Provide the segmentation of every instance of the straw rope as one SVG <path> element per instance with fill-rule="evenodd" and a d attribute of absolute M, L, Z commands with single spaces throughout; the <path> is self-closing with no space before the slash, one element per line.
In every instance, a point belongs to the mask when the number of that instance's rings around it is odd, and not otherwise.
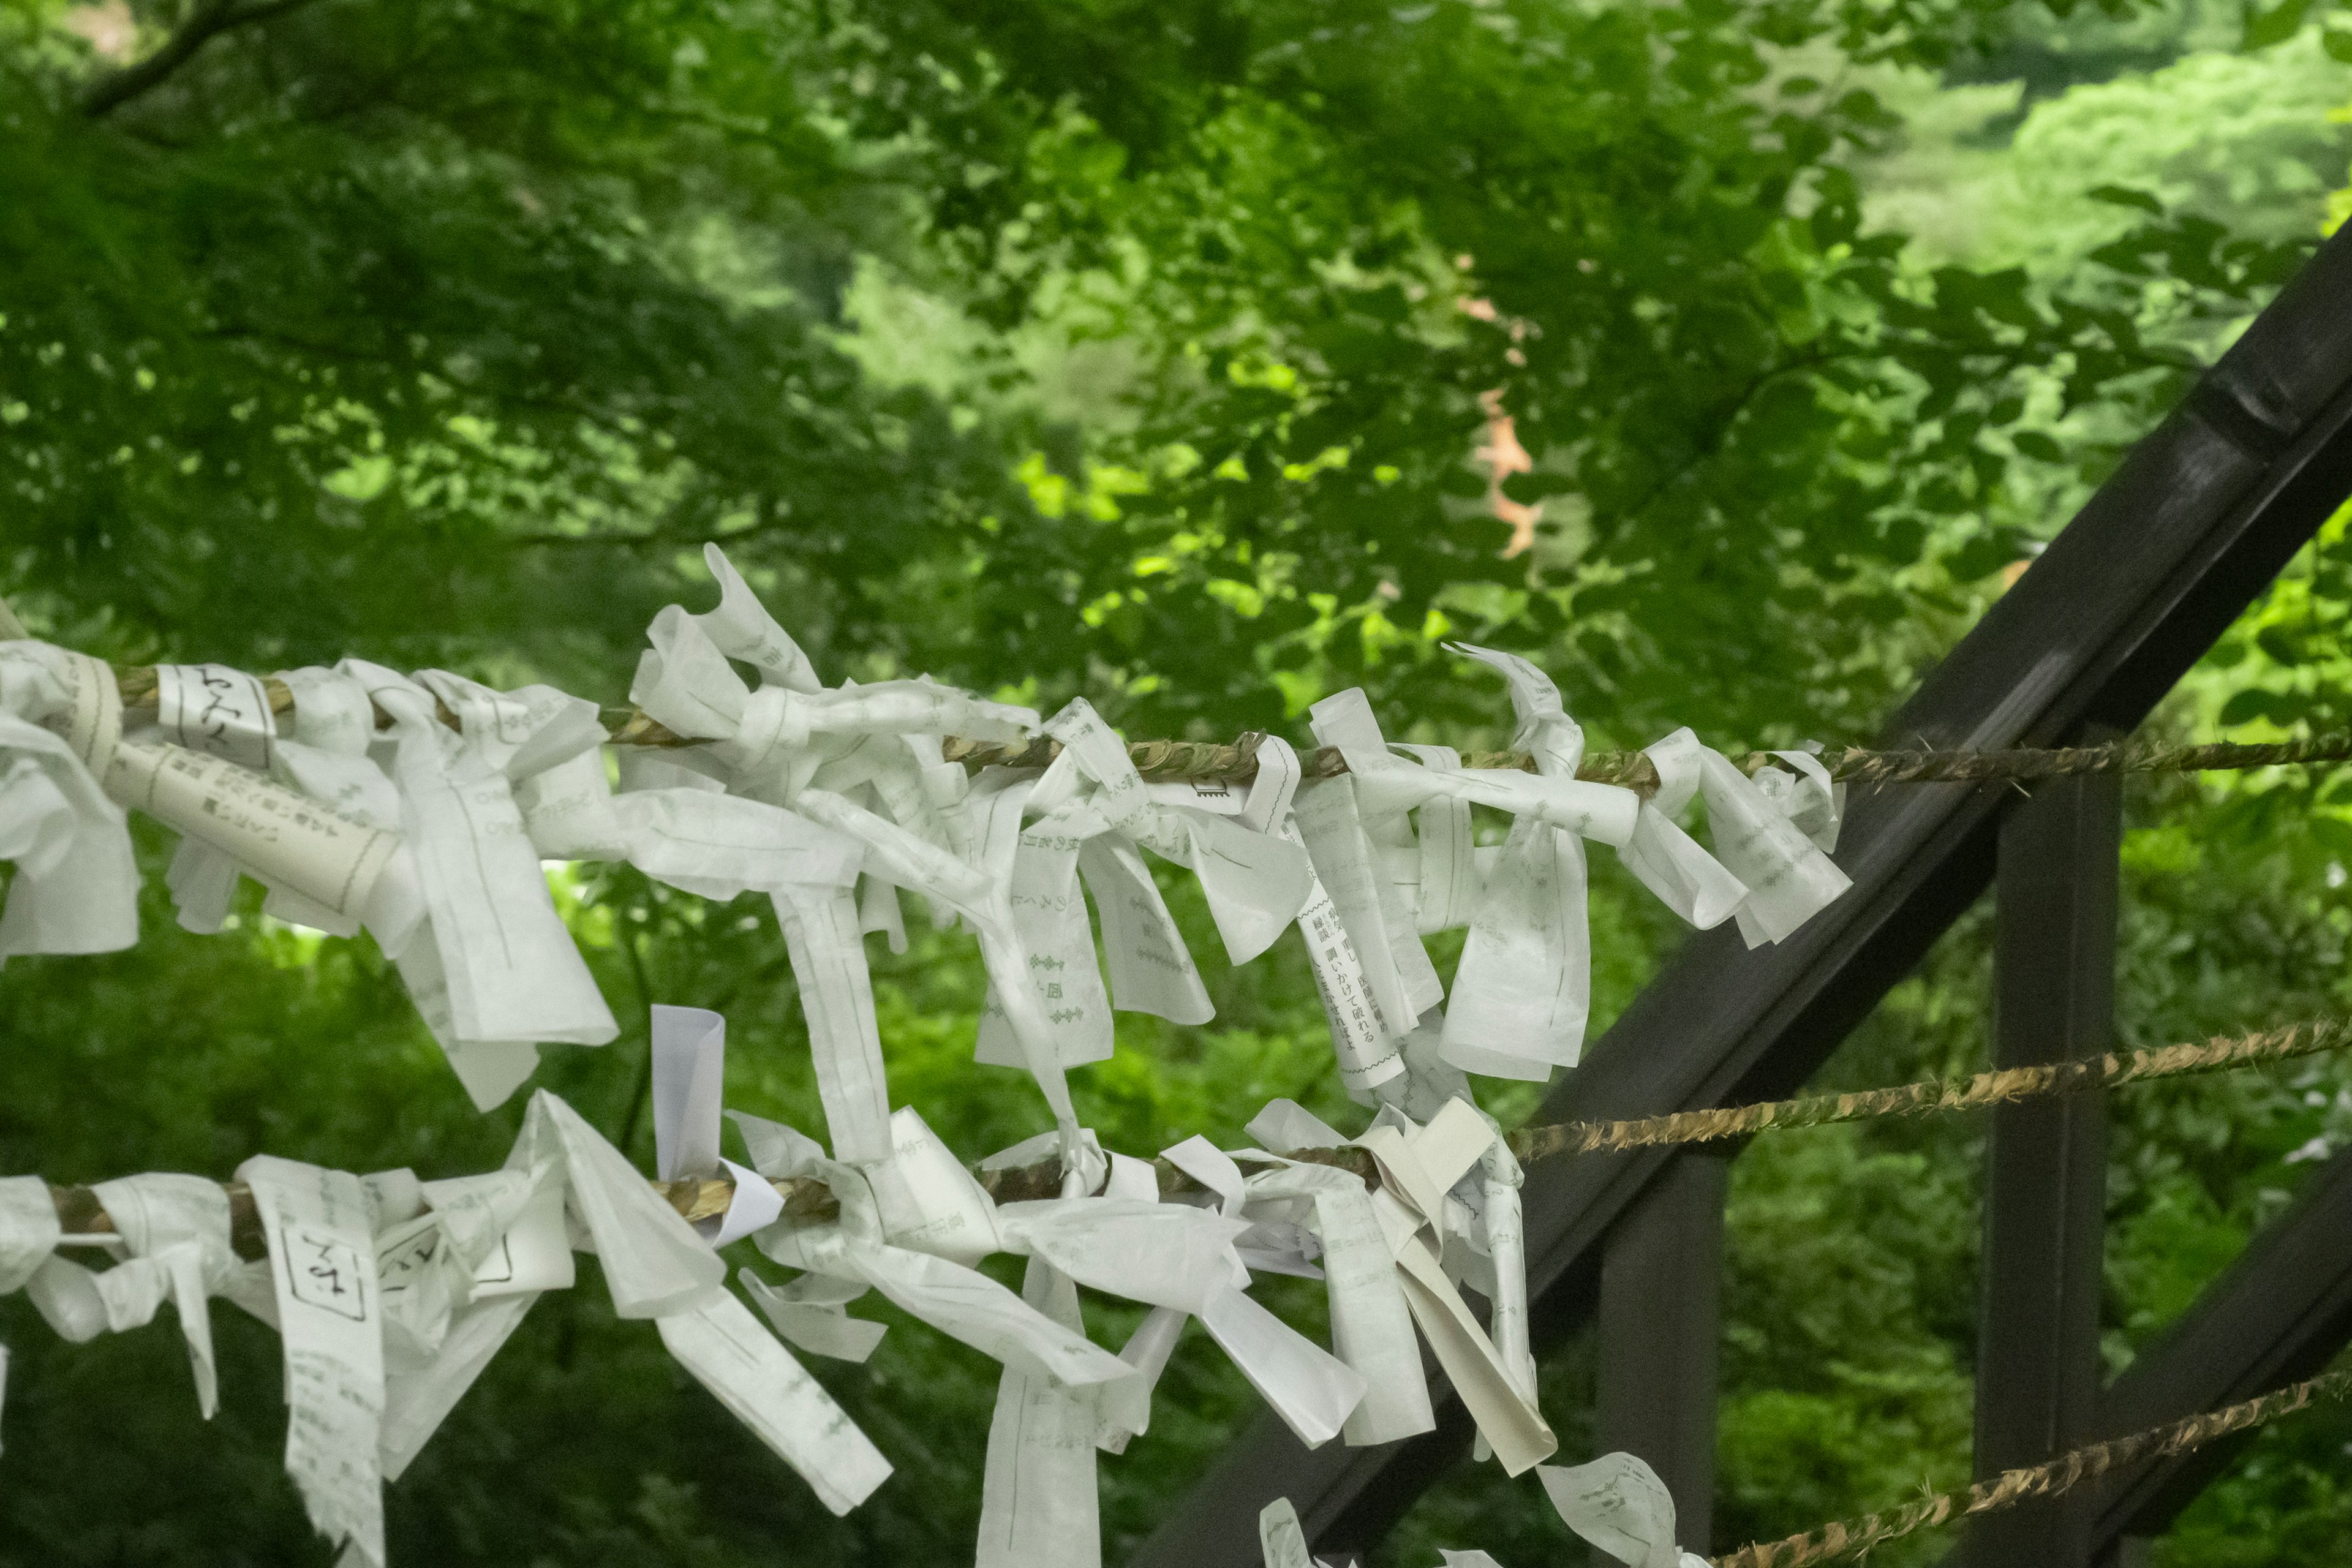
<path fill-rule="evenodd" d="M 1883 751 L 1849 747 L 1822 752 L 1819 759 L 1835 780 L 1866 787 L 1909 783 L 2015 783 L 2094 773 L 2237 771 L 2279 765 L 2329 763 L 2352 760 L 2352 734 L 2335 734 L 2305 740 L 2252 745 L 2221 744 L 2168 747 L 2126 741 L 2095 747 L 2037 750 Z M 1253 731 L 1232 742 L 1157 740 L 1129 742 L 1129 754 L 1141 776 L 1158 782 L 1246 783 L 1255 778 L 1258 735 Z M 1045 736 L 1021 742 L 992 742 L 949 737 L 942 743 L 943 757 L 976 768 L 992 765 L 1043 769 L 1060 752 L 1060 742 Z M 1660 781 L 1649 756 L 1639 751 L 1589 752 L 1579 768 L 1579 779 L 1633 789 L 1645 798 L 1655 794 Z M 608 706 L 600 710 L 611 744 L 673 749 L 700 743 L 703 738 L 680 735 L 632 707 Z M 158 680 L 152 666 L 120 666 L 115 672 L 126 710 L 153 709 Z M 1533 759 L 1525 752 L 1467 752 L 1463 763 L 1470 768 L 1533 770 Z M 1321 748 L 1301 757 L 1308 778 L 1328 778 L 1347 773 L 1346 760 L 1336 748 Z M 283 682 L 269 678 L 264 683 L 274 713 L 290 712 L 295 699 Z M 1749 752 L 1731 759 L 1751 775 L 1773 763 L 1770 752 Z M 443 707 L 441 719 L 455 728 L 457 717 Z M 390 721 L 378 710 L 380 728 Z"/>
<path fill-rule="evenodd" d="M 2215 1071 L 2312 1055 L 2352 1045 L 2352 1024 L 2332 1020 L 2291 1025 L 2274 1030 L 2101 1057 L 1990 1071 L 1961 1079 L 1933 1079 L 1885 1089 L 1691 1111 L 1627 1121 L 1567 1123 L 1520 1129 L 1509 1135 L 1514 1152 L 1523 1161 L 1649 1146 L 1706 1142 L 1740 1137 L 1769 1128 L 1806 1127 L 1878 1118 L 1953 1111 L 2022 1100 L 2077 1092 L 2144 1079 Z"/>
<path fill-rule="evenodd" d="M 2325 1019 L 2257 1033 L 2084 1059 L 1994 1071 L 1954 1080 L 1934 1079 L 1881 1089 L 1685 1112 L 1643 1119 L 1520 1127 L 1506 1135 L 1507 1144 L 1521 1162 L 1638 1148 L 1720 1141 L 1763 1131 L 1965 1110 L 2129 1083 L 2287 1060 L 2352 1046 L 2352 1022 Z M 1025 1166 L 979 1172 L 977 1179 L 996 1203 L 1059 1197 L 1063 1167 L 1057 1156 Z M 729 1178 L 689 1178 L 653 1184 L 681 1215 L 693 1221 L 725 1214 L 735 1189 Z M 113 1225 L 90 1187 L 51 1187 L 61 1225 L 68 1234 L 108 1235 Z M 790 1218 L 819 1223 L 838 1216 L 838 1203 L 826 1184 L 812 1178 L 774 1180 Z M 260 1226 L 247 1188 L 231 1183 L 232 1243 L 244 1257 L 263 1257 Z M 1349 1171 L 1370 1184 L 1379 1175 L 1369 1152 L 1351 1148 L 1290 1150 L 1285 1157 Z M 1152 1162 L 1161 1195 L 1172 1197 L 1206 1191 L 1164 1157 Z"/>
<path fill-rule="evenodd" d="M 2174 1457 L 2228 1436 L 2264 1425 L 2324 1399 L 2340 1399 L 2352 1393 L 2352 1373 L 2331 1373 L 2243 1403 L 2081 1448 L 2039 1466 L 2011 1470 L 1964 1489 L 1926 1499 L 1893 1511 L 1835 1523 L 1771 1543 L 1753 1543 L 1712 1561 L 1715 1568 L 1794 1568 L 1869 1550 L 1886 1542 L 1960 1518 L 2005 1510 L 2032 1500 L 2055 1497 L 2143 1460 Z"/>

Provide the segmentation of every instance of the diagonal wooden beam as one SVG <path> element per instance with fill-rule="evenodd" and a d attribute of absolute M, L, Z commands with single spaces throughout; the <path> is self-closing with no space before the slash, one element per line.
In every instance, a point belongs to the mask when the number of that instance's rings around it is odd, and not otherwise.
<path fill-rule="evenodd" d="M 2127 732 L 2250 604 L 2352 488 L 2352 232 L 2329 242 L 1933 673 L 1887 726 L 1889 742 L 1985 749 L 2063 743 L 2097 724 Z M 1614 1120 L 1785 1094 L 1801 1083 L 1988 883 L 1995 829 L 2013 790 L 1918 784 L 1857 797 L 1838 858 L 1855 882 L 1850 892 L 1783 944 L 1748 952 L 1727 927 L 1693 938 L 1544 1104 L 1544 1120 Z M 1278 1495 L 1293 1500 L 1311 1541 L 1360 1545 L 1379 1537 L 1464 1450 L 1467 1432 L 1456 1403 L 1444 1396 L 1438 1432 L 1382 1449 L 1304 1449 L 1271 1419 L 1242 1436 L 1130 1560 L 1136 1568 L 1255 1568 L 1257 1510 Z M 1530 1288 L 1540 1350 L 1582 1323 L 1601 1239 L 1664 1168 L 1664 1152 L 1648 1151 L 1538 1166 L 1525 1189 Z"/>
<path fill-rule="evenodd" d="M 2158 1339 L 2110 1386 L 2100 1405 L 2099 1426 L 2104 1434 L 2134 1430 L 2250 1398 L 2315 1374 L 2352 1339 L 2352 1157 L 2338 1155 Z M 2115 1552 L 2131 1538 L 2157 1535 L 2232 1460 L 2245 1440 L 2234 1438 L 2176 1458 L 2144 1462 L 2104 1484 L 2091 1525 L 2092 1561 Z"/>

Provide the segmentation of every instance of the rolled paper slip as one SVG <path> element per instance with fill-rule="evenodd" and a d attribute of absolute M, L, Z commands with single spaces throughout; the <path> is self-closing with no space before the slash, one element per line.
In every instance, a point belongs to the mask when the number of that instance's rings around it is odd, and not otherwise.
<path fill-rule="evenodd" d="M 233 763 L 170 744 L 125 742 L 117 747 L 104 783 L 110 795 L 222 852 L 256 879 L 293 892 L 341 916 L 358 919 L 400 842 L 397 834 L 361 825 Z"/>

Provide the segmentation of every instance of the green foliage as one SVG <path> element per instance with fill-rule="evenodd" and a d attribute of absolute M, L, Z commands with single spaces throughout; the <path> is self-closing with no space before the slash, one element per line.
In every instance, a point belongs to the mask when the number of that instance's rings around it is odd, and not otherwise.
<path fill-rule="evenodd" d="M 1059 0 L 310 0 L 215 36 L 149 89 L 86 113 L 110 75 L 48 0 L 0 4 L 0 582 L 35 630 L 114 658 L 215 658 L 258 668 L 353 654 L 618 698 L 655 609 L 709 594 L 695 548 L 718 536 L 832 679 L 924 671 L 1049 706 L 1081 691 L 1139 734 L 1285 727 L 1320 693 L 1362 681 L 1402 738 L 1499 741 L 1500 692 L 1436 650 L 1448 635 L 1526 649 L 1556 673 L 1597 744 L 1639 743 L 1685 721 L 1717 742 L 1859 739 L 2296 261 L 2317 218 L 2332 57 L 2307 36 L 2252 58 L 2174 57 L 2214 31 L 2204 11 L 2019 7 L 1989 0 L 1083 5 Z M 866 1509 L 835 1521 L 603 1299 L 591 1268 L 579 1290 L 544 1301 L 390 1499 L 401 1561 L 740 1563 L 966 1561 L 993 1383 L 981 1358 L 900 1320 L 867 1367 L 817 1369 L 899 1469 Z M 516 1114 L 473 1115 L 372 947 L 307 938 L 246 909 L 229 935 L 184 936 L 152 888 L 142 946 L 109 958 L 21 961 L 0 977 L 0 1168 L 81 1181 L 146 1167 L 224 1174 L 252 1151 L 440 1177 L 495 1163 Z M 1735 1166 L 1721 1532 L 1779 1534 L 1964 1474 L 1973 1327 L 1975 1129 L 1924 1123 L 1761 1139 Z M 223 1415 L 199 1430 L 171 1326 L 62 1348 L 12 1299 L 0 1565 L 323 1560 L 280 1473 L 275 1339 L 222 1309 Z M 2141 790 L 2127 854 L 2125 1035 L 2150 1045 L 2341 1006 L 2347 786 L 2299 775 Z M 2313 1138 L 2352 1139 L 2352 1096 L 2329 1064 L 2120 1099 L 2111 1195 L 2110 1359 L 2134 1354 L 2290 1192 Z M 730 1018 L 730 1104 L 823 1131 L 788 963 L 761 907 L 710 907 L 611 868 L 574 868 L 557 887 L 625 1035 L 607 1050 L 551 1050 L 540 1078 L 643 1159 L 646 1003 L 714 1005 Z M 1148 1152 L 1196 1131 L 1225 1142 L 1274 1095 L 1348 1120 L 1299 950 L 1227 972 L 1195 889 L 1168 881 L 1220 1011 L 1202 1030 L 1122 1017 L 1118 1057 L 1075 1078 L 1081 1110 L 1114 1147 Z M 968 1058 L 982 984 L 964 938 L 919 929 L 903 957 L 874 952 L 893 1093 L 971 1155 L 1037 1130 L 1034 1091 Z M 2162 725 L 2260 737 L 2345 724 L 2336 646 L 2352 589 L 2331 533 L 2187 686 Z M 2168 1546 L 2181 1565 L 2242 1562 L 2251 1542 L 2343 1554 L 2333 1417 L 2271 1435 Z M 1149 1531 L 1256 1402 L 1197 1335 L 1169 1368 L 1151 1432 L 1101 1470 L 1111 1558 Z M 1824 1076 L 1854 1088 L 1981 1062 L 1988 932 L 1977 918 L 1843 1048 Z M 1574 1550 L 1533 1493 L 1486 1470 L 1449 1479 L 1382 1552 L 1418 1568 L 1440 1542 L 1538 1563 Z M 1675 939 L 1670 917 L 1596 858 L 1595 1015 L 1613 1017 Z M 1472 450 L 1496 393 L 1535 462 L 1508 489 L 1546 510 L 1534 550 L 1506 560 Z M 1576 1342 L 1545 1365 L 1545 1404 L 1572 1452 L 1583 1447 L 1594 1347 Z M 1906 188 L 1960 215 L 1927 248 L 1904 243 Z M 141 50 L 159 49 L 196 8 L 138 0 Z M 1271 1281 L 1276 1310 L 1318 1329 L 1320 1291 Z M 1133 1313 L 1090 1300 L 1097 1337 L 1116 1342 Z"/>

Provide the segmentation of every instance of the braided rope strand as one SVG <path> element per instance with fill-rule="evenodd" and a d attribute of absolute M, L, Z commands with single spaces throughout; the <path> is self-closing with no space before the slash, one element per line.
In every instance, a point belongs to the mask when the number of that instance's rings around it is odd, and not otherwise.
<path fill-rule="evenodd" d="M 2352 1373 L 2337 1371 L 2236 1405 L 2072 1451 L 2040 1466 L 2009 1470 L 1989 1480 L 1885 1512 L 1834 1523 L 1774 1542 L 1757 1542 L 1712 1560 L 1714 1568 L 1798 1568 L 1860 1552 L 1957 1518 L 2001 1511 L 2034 1499 L 2054 1497 L 2140 1461 L 2177 1456 L 2235 1433 L 2257 1427 L 2323 1400 L 2340 1399 L 2352 1393 Z"/>
<path fill-rule="evenodd" d="M 1834 780 L 1866 787 L 1909 783 L 2017 783 L 2093 773 L 2240 771 L 2270 766 L 2330 763 L 2352 760 L 2352 732 L 2282 742 L 2162 747 L 2126 740 L 2092 748 L 1916 751 L 1846 748 L 1824 752 L 1819 759 Z M 1129 753 L 1141 777 L 1157 782 L 1247 784 L 1256 776 L 1259 734 L 1250 732 L 1231 743 L 1154 739 L 1129 742 Z M 995 742 L 949 737 L 942 741 L 942 758 L 974 768 L 993 765 L 1042 770 L 1059 754 L 1060 742 L 1042 735 L 1024 742 Z M 1577 771 L 1580 780 L 1632 789 L 1646 798 L 1655 794 L 1661 781 L 1645 752 L 1590 752 Z M 633 707 L 607 706 L 600 711 L 611 744 L 676 749 L 700 743 L 700 738 L 677 734 Z M 158 679 L 153 666 L 120 666 L 114 670 L 125 709 L 152 709 L 157 701 Z M 1465 752 L 1463 764 L 1468 768 L 1533 770 L 1533 758 L 1522 751 Z M 1332 778 L 1349 771 L 1339 751 L 1325 747 L 1301 756 L 1308 778 Z M 295 704 L 291 689 L 272 677 L 263 683 L 273 712 L 289 713 Z M 1771 764 L 1774 753 L 1755 750 L 1732 759 L 1750 775 Z M 442 706 L 441 720 L 456 728 L 457 717 Z"/>
<path fill-rule="evenodd" d="M 2154 1079 L 2221 1070 L 2323 1053 L 2352 1043 L 2352 1024 L 2331 1020 L 2296 1024 L 2242 1037 L 2229 1037 L 2080 1060 L 1989 1071 L 1963 1079 L 1928 1080 L 1878 1089 L 1682 1112 L 1626 1121 L 1562 1123 L 1518 1130 L 1509 1135 L 1513 1152 L 1524 1161 L 1564 1155 L 1727 1140 L 1771 1128 L 1807 1127 L 1879 1118 L 1953 1111 Z"/>

